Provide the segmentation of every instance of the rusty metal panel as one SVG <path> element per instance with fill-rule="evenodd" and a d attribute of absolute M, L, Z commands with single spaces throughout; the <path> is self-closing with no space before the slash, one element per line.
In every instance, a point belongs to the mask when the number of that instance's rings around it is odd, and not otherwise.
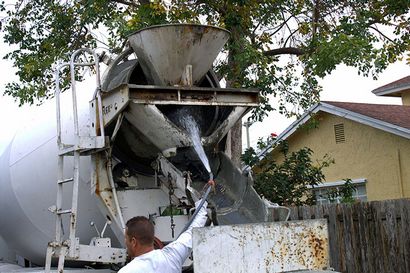
<path fill-rule="evenodd" d="M 258 105 L 259 101 L 259 90 L 227 88 L 219 88 L 189 87 L 173 87 L 151 86 L 129 84 L 130 94 L 130 98 L 134 103 L 143 104 L 156 104 L 179 105 L 203 105 L 238 106 L 245 106 L 249 107 Z"/>
<path fill-rule="evenodd" d="M 261 272 L 265 273 L 282 272 L 301 270 L 321 270 L 329 267 L 329 247 L 327 223 L 326 219 L 282 222 L 206 227 L 193 230 L 193 248 L 195 272 L 200 273 Z"/>

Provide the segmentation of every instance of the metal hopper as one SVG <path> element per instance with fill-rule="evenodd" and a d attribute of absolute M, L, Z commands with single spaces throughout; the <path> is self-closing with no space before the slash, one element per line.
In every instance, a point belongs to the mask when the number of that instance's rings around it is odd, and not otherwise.
<path fill-rule="evenodd" d="M 190 24 L 170 24 L 150 27 L 138 31 L 129 36 L 129 41 L 131 46 L 135 52 L 149 84 L 164 86 L 182 85 L 183 77 L 188 66 L 192 66 L 192 81 L 193 85 L 200 83 L 205 74 L 210 70 L 213 62 L 222 48 L 229 38 L 229 31 L 218 27 Z"/>

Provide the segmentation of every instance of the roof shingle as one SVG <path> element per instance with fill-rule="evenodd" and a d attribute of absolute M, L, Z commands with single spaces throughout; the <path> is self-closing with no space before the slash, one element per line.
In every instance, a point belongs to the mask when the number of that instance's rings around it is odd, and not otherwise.
<path fill-rule="evenodd" d="M 377 104 L 357 103 L 344 102 L 322 101 L 325 103 L 354 112 L 360 114 L 382 121 L 386 122 L 405 128 L 410 129 L 410 106 L 396 105 Z"/>
<path fill-rule="evenodd" d="M 400 91 L 401 92 L 410 90 L 410 76 L 408 76 L 395 81 L 375 89 L 371 92 L 376 95 L 383 96 L 383 95 L 390 96 L 398 96 Z"/>

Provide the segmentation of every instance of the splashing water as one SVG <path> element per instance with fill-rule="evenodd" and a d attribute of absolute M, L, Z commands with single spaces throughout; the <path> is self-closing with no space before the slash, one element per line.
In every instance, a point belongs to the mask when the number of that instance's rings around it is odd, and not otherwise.
<path fill-rule="evenodd" d="M 194 149 L 202 162 L 204 166 L 210 174 L 211 170 L 208 159 L 206 155 L 201 142 L 200 133 L 199 129 L 197 124 L 191 115 L 184 113 L 185 114 L 180 116 L 180 120 L 183 125 L 190 135 L 192 140 Z"/>

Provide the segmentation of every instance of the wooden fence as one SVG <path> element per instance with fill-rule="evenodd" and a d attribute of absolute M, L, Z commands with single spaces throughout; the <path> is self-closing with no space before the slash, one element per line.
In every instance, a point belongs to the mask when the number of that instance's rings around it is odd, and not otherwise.
<path fill-rule="evenodd" d="M 410 199 L 367 202 L 354 204 L 350 205 L 346 204 L 334 204 L 320 205 L 309 207 L 297 207 L 291 209 L 290 220 L 316 219 L 323 218 L 328 219 L 330 254 L 330 266 L 339 272 L 354 273 L 405 273 L 410 272 Z"/>

